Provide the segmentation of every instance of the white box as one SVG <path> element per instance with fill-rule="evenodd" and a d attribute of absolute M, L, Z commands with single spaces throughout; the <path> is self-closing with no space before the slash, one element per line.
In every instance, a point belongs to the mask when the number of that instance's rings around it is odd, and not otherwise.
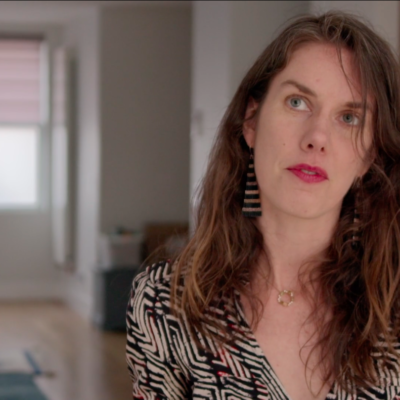
<path fill-rule="evenodd" d="M 98 249 L 98 266 L 103 269 L 110 269 L 120 267 L 130 267 L 140 265 L 141 261 L 141 254 L 143 239 L 143 234 L 137 233 L 133 234 L 110 235 L 102 234 L 99 236 Z"/>

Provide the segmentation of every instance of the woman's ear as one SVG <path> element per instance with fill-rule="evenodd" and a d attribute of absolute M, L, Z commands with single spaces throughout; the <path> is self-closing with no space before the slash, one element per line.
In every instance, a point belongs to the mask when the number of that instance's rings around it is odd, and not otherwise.
<path fill-rule="evenodd" d="M 258 109 L 259 104 L 252 98 L 250 98 L 246 109 L 244 121 L 242 131 L 244 138 L 247 144 L 250 148 L 254 148 L 255 139 L 256 133 L 256 113 Z"/>

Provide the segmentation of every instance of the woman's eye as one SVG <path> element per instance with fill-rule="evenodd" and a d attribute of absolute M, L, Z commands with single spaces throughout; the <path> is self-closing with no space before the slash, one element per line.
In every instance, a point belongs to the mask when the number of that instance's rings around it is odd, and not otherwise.
<path fill-rule="evenodd" d="M 307 110 L 308 108 L 307 104 L 306 103 L 302 98 L 298 97 L 291 97 L 288 102 L 291 107 L 300 110 Z"/>
<path fill-rule="evenodd" d="M 359 124 L 359 118 L 353 114 L 349 113 L 347 113 L 343 115 L 342 118 L 345 123 L 349 125 L 353 125 L 354 126 Z"/>

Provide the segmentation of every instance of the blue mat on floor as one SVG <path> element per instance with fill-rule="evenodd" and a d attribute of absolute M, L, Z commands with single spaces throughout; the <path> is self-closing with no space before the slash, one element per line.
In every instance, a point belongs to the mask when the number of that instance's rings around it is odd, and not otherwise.
<path fill-rule="evenodd" d="M 2 373 L 0 376 L 0 400 L 47 400 L 47 399 L 38 388 L 33 380 L 33 376 L 29 374 L 15 373 Z"/>

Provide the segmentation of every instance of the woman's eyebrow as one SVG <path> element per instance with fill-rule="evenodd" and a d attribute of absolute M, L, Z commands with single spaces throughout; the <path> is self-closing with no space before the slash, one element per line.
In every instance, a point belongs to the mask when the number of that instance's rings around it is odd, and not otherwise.
<path fill-rule="evenodd" d="M 306 86 L 303 85 L 293 80 L 287 80 L 283 82 L 282 81 L 281 86 L 291 85 L 296 87 L 302 93 L 310 95 L 317 98 L 317 94 L 312 90 Z M 346 101 L 345 106 L 352 109 L 362 109 L 364 105 L 360 102 L 347 102 Z M 368 102 L 366 105 L 367 112 L 368 111 L 372 112 L 372 108 L 370 104 Z"/>
<path fill-rule="evenodd" d="M 360 102 L 348 102 L 344 105 L 347 107 L 353 109 L 363 109 L 363 104 Z M 372 112 L 372 108 L 370 104 L 368 103 L 366 103 L 366 110 L 370 112 Z"/>
<path fill-rule="evenodd" d="M 287 80 L 283 82 L 282 82 L 281 86 L 289 85 L 293 85 L 294 86 L 300 91 L 306 94 L 310 95 L 314 97 L 317 97 L 316 93 L 307 87 L 293 80 Z"/>

